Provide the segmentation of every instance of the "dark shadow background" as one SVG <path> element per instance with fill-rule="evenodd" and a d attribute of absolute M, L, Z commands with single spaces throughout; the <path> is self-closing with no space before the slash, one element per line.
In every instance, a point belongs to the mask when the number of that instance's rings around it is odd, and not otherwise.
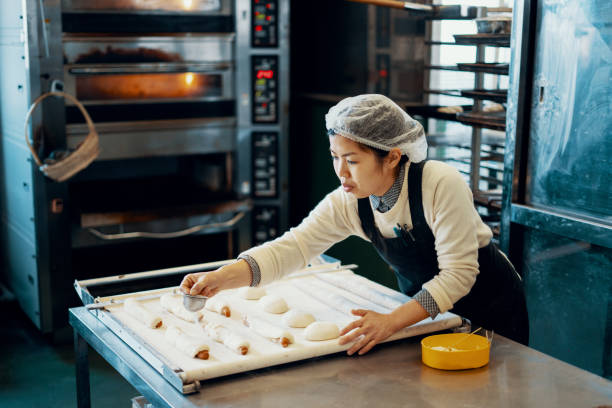
<path fill-rule="evenodd" d="M 296 226 L 324 196 L 339 185 L 330 160 L 328 139 L 326 135 L 324 116 L 331 107 L 344 97 L 367 92 L 368 67 L 367 60 L 367 5 L 338 0 L 291 1 L 291 88 L 290 127 L 290 225 Z M 356 272 L 390 287 L 397 288 L 394 274 L 381 259 L 371 244 L 359 238 L 351 237 L 331 248 L 327 253 L 339 259 L 345 264 L 354 263 L 360 265 Z"/>

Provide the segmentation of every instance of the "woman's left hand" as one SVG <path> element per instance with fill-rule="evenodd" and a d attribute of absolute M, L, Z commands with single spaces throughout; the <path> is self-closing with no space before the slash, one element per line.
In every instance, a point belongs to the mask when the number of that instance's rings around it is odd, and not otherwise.
<path fill-rule="evenodd" d="M 357 339 L 356 343 L 346 352 L 349 356 L 358 351 L 359 356 L 365 354 L 377 344 L 383 341 L 396 332 L 397 323 L 391 314 L 381 314 L 370 310 L 358 309 L 352 310 L 352 314 L 361 317 L 343 328 L 339 335 L 344 336 L 339 339 L 339 345 L 348 343 Z"/>

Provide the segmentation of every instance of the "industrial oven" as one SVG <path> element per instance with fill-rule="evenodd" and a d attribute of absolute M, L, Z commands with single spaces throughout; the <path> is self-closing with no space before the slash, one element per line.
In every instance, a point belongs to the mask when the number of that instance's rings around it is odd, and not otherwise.
<path fill-rule="evenodd" d="M 251 246 L 275 237 L 288 228 L 288 103 L 289 99 L 288 0 L 98 0 L 25 0 L 19 4 L 2 4 L 2 27 L 18 27 L 19 41 L 2 43 L 2 57 L 12 57 L 23 67 L 14 71 L 3 68 L 2 105 L 2 179 L 6 187 L 2 202 L 2 235 L 5 278 L 29 317 L 45 332 L 66 325 L 66 308 L 76 301 L 71 290 L 71 281 L 231 258 Z M 62 90 L 76 97 L 87 109 L 99 134 L 100 154 L 90 166 L 63 184 L 46 178 L 31 162 L 20 130 L 28 105 L 40 95 L 51 90 Z M 43 158 L 58 149 L 75 149 L 90 131 L 77 107 L 68 100 L 48 97 L 34 115 L 31 126 L 35 147 Z M 0 30 L 10 41 L 11 30 Z"/>

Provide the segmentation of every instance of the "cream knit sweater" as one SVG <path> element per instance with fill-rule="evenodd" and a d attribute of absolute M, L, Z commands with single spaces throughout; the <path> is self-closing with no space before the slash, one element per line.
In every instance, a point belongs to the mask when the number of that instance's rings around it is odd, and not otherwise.
<path fill-rule="evenodd" d="M 470 291 L 479 272 L 478 249 L 485 246 L 490 242 L 492 235 L 490 228 L 483 223 L 474 207 L 472 193 L 459 172 L 454 168 L 442 162 L 428 161 L 424 166 L 422 184 L 423 208 L 426 221 L 434 235 L 439 269 L 439 273 L 423 285 L 437 303 L 440 312 L 445 312 Z M 369 241 L 363 231 L 359 217 L 356 197 L 343 191 L 341 186 L 327 195 L 298 226 L 289 230 L 279 238 L 248 250 L 240 255 L 250 255 L 257 263 L 261 272 L 261 284 L 265 284 L 306 266 L 310 261 L 350 235 L 355 235 Z M 408 196 L 408 166 L 407 162 L 401 193 L 396 203 L 389 211 L 382 213 L 373 210 L 375 223 L 382 235 L 387 238 L 395 238 L 393 228 L 396 224 L 412 226 Z"/>

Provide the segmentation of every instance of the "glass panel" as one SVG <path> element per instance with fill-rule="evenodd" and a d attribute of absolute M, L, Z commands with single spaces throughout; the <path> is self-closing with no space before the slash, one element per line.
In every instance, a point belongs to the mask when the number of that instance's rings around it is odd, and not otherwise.
<path fill-rule="evenodd" d="M 71 10 L 153 10 L 176 11 L 212 11 L 221 9 L 221 0 L 148 0 L 144 2 L 141 0 L 98 0 L 94 1 L 88 0 L 63 0 L 63 8 Z"/>
<path fill-rule="evenodd" d="M 552 207 L 558 210 L 599 218 L 602 222 L 612 225 L 612 123 L 612 48 L 612 31 L 609 26 L 612 16 L 612 11 L 607 0 L 588 1 L 572 0 L 560 7 L 552 3 L 538 2 L 537 35 L 539 39 L 536 49 L 528 166 L 527 203 L 535 206 Z"/>
<path fill-rule="evenodd" d="M 612 339 L 612 276 L 610 272 L 612 265 L 612 250 L 587 243 L 536 230 L 528 230 L 524 236 L 525 240 L 522 271 L 524 276 L 530 326 L 530 346 L 565 361 L 597 374 L 610 377 L 612 373 L 610 354 Z"/>
<path fill-rule="evenodd" d="M 186 99 L 222 96 L 222 80 L 221 75 L 213 75 L 187 72 L 183 73 L 158 74 L 160 73 L 142 74 L 98 75 L 79 76 L 75 77 L 77 98 L 83 101 L 120 100 L 174 99 Z"/>

